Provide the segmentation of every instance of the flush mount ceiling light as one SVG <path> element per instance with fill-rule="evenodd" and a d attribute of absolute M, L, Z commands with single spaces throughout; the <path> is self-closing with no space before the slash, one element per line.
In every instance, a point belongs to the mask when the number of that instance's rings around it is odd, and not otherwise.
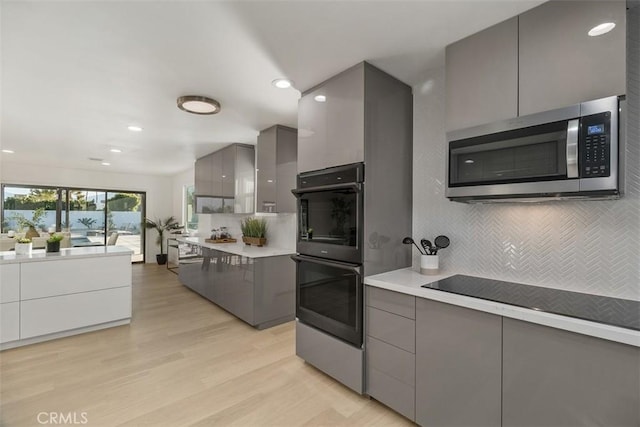
<path fill-rule="evenodd" d="M 129 130 L 133 132 L 140 132 L 144 129 L 142 127 L 134 125 L 131 125 L 127 127 L 128 129 Z"/>
<path fill-rule="evenodd" d="M 219 102 L 213 99 L 203 96 L 190 95 L 186 96 L 182 96 L 177 99 L 177 106 L 184 111 L 195 114 L 206 115 L 216 114 L 221 110 L 221 106 Z"/>
<path fill-rule="evenodd" d="M 280 78 L 282 79 L 276 79 L 272 81 L 272 85 L 276 87 L 281 89 L 285 89 L 289 88 L 293 86 L 293 82 L 290 80 Z"/>
<path fill-rule="evenodd" d="M 616 24 L 611 22 L 606 22 L 608 23 L 603 23 L 596 26 L 589 30 L 588 35 L 593 37 L 598 36 L 605 34 L 609 32 L 615 28 Z"/>
<path fill-rule="evenodd" d="M 326 96 L 324 95 L 316 95 L 314 98 L 315 101 L 318 102 L 326 102 Z"/>

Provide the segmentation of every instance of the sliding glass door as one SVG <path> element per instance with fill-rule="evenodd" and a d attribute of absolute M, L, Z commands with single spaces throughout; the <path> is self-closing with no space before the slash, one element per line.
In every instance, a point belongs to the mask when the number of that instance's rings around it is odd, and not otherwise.
<path fill-rule="evenodd" d="M 15 185 L 2 185 L 2 232 L 14 231 L 20 233 L 26 232 L 31 226 L 41 233 L 45 234 L 55 231 L 70 232 L 70 245 L 74 247 L 112 245 L 126 246 L 133 251 L 132 262 L 144 262 L 144 225 L 145 192 L 110 191 L 93 189 L 71 188 L 34 187 Z"/>

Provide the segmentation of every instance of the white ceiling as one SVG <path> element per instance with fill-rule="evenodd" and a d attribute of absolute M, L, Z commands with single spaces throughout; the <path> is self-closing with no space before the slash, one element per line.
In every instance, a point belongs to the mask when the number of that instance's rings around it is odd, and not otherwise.
<path fill-rule="evenodd" d="M 364 59 L 411 85 L 419 84 L 426 71 L 443 64 L 445 45 L 536 6 L 543 1 L 342 1 L 295 1 L 159 2 L 141 1 L 45 2 L 3 1 L 1 7 L 1 146 L 16 153 L 2 155 L 2 162 L 50 164 L 74 168 L 153 174 L 171 174 L 190 168 L 194 159 L 232 142 L 255 144 L 259 131 L 276 123 L 296 127 L 299 93 Z M 187 114 L 176 107 L 176 97 L 189 94 L 211 96 L 222 103 L 222 112 L 211 117 Z M 271 86 L 271 80 L 286 76 L 294 81 L 297 89 L 280 90 Z M 137 134 L 126 130 L 131 123 L 145 128 Z M 89 157 L 106 159 L 112 166 L 102 166 Z M 109 153 L 112 146 L 123 150 L 122 154 Z"/>

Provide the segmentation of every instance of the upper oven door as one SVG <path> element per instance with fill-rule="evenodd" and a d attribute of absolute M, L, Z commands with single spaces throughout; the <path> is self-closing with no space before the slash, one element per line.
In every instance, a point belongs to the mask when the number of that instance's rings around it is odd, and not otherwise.
<path fill-rule="evenodd" d="M 347 262 L 362 263 L 363 215 L 363 183 L 357 181 L 354 177 L 335 175 L 332 182 L 327 182 L 327 172 L 315 176 L 323 185 L 317 185 L 306 187 L 304 181 L 308 183 L 313 180 L 302 175 L 299 179 L 301 185 L 298 189 L 293 191 L 297 198 L 299 219 L 298 226 L 297 251 L 302 254 Z"/>

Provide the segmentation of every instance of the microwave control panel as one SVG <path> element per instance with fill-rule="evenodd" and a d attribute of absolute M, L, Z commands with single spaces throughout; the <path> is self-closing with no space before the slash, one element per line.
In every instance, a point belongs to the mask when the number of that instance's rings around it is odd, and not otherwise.
<path fill-rule="evenodd" d="M 603 113 L 582 117 L 581 122 L 579 143 L 580 161 L 580 177 L 584 178 L 595 177 L 606 177 L 610 176 L 610 138 L 611 134 L 610 125 L 610 112 Z"/>

